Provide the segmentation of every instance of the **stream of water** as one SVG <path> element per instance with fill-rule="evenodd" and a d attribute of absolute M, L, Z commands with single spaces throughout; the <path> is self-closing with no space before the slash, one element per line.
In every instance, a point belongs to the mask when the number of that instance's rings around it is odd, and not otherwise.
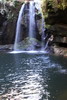
<path fill-rule="evenodd" d="M 14 46 L 14 50 L 17 51 L 18 50 L 17 45 L 19 41 L 20 43 L 20 38 L 21 34 L 20 36 L 21 30 L 21 23 L 22 19 L 23 11 L 25 4 L 23 4 L 20 10 L 17 23 L 16 32 L 15 41 Z"/>

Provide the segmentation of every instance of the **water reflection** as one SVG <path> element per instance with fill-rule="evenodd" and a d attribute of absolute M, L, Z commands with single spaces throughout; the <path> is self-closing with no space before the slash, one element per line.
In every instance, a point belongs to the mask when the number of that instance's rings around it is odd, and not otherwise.
<path fill-rule="evenodd" d="M 12 99 L 15 100 L 32 100 L 30 99 L 35 100 L 37 100 L 35 99 L 40 100 L 41 99 L 43 94 L 45 94 L 45 98 L 47 98 L 44 100 L 48 100 L 49 93 L 45 88 L 45 91 L 42 85 L 43 81 L 43 79 L 41 75 L 38 74 L 40 73 L 34 73 L 33 70 L 26 70 L 25 74 L 26 73 L 28 73 L 23 76 L 21 75 L 19 78 L 19 80 L 16 80 L 12 82 L 13 86 L 14 87 L 10 87 L 8 90 L 8 93 L 4 95 L 3 94 L 3 98 L 10 98 L 10 100 Z M 45 87 L 48 87 L 47 83 L 46 85 L 45 83 Z"/>
<path fill-rule="evenodd" d="M 5 84 L 1 85 L 2 89 L 1 94 L 1 96 L 2 94 L 1 99 L 7 100 L 5 99 L 13 100 L 11 99 L 16 100 L 29 100 L 33 99 L 31 100 L 37 100 L 35 99 L 40 100 L 44 94 L 45 96 L 45 100 L 48 100 L 49 94 L 49 93 L 46 88 L 48 87 L 47 82 L 46 84 L 47 79 L 46 81 L 47 77 L 45 80 L 45 90 L 42 85 L 43 85 L 44 81 L 43 77 L 42 76 L 42 69 L 39 67 L 42 66 L 41 60 L 44 60 L 39 57 L 37 58 L 38 57 L 33 57 L 32 59 L 31 55 L 29 59 L 28 55 L 26 58 L 24 54 L 24 56 L 23 59 L 20 55 L 20 59 L 18 55 L 13 55 L 12 58 L 12 60 L 9 58 L 11 61 L 11 63 L 8 63 L 8 70 L 10 70 L 10 73 L 6 73 L 6 76 L 4 78 L 7 82 Z M 12 65 L 14 66 L 9 66 L 12 62 L 13 63 Z M 4 88 L 4 92 L 3 90 Z M 4 71 L 5 73 L 5 70 Z M 46 72 L 45 73 L 46 75 Z M 6 88 L 7 87 L 9 88 Z"/>
<path fill-rule="evenodd" d="M 41 83 L 43 81 L 40 75 L 38 74 L 33 73 L 32 69 L 31 71 L 29 70 L 25 71 L 27 72 L 27 76 L 26 74 L 25 77 L 20 77 L 20 79 L 12 82 L 14 86 L 15 87 L 11 87 L 6 95 L 3 96 L 6 97 L 12 98 L 18 100 L 32 100 L 30 99 L 35 100 L 36 100 L 37 97 L 37 100 L 39 100 L 40 99 L 42 95 L 41 95 L 44 91 L 42 90 L 44 90 Z"/>
<path fill-rule="evenodd" d="M 0 100 L 61 100 L 61 95 L 65 93 L 67 93 L 67 92 L 64 91 L 67 91 L 67 79 L 66 68 L 67 64 L 65 62 L 64 64 L 65 59 L 64 61 L 63 59 L 63 63 L 59 63 L 61 62 L 57 60 L 61 57 L 57 58 L 59 57 L 54 57 L 44 54 L 46 55 L 40 54 L 42 55 L 38 54 L 15 54 L 17 55 L 9 54 L 1 54 L 0 57 Z M 60 71 L 62 70 L 63 70 L 61 74 Z M 62 95 L 65 96 L 67 95 Z"/>

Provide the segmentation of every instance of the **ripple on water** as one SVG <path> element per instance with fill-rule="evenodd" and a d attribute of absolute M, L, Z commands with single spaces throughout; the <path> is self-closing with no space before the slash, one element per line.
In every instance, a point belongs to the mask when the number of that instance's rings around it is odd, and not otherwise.
<path fill-rule="evenodd" d="M 54 97 L 55 98 L 57 94 L 59 94 L 62 90 L 63 92 L 62 88 L 65 89 L 67 89 L 66 85 L 67 79 L 66 75 L 67 71 L 66 69 L 67 67 L 66 65 L 62 66 L 56 59 L 55 63 L 54 60 L 53 60 L 47 55 L 38 55 L 40 54 L 35 55 L 23 54 L 16 55 L 8 54 L 7 56 L 3 55 L 4 56 L 0 57 L 0 68 L 1 66 L 0 75 L 0 100 L 49 100 L 50 95 Z M 51 100 L 56 100 L 51 97 Z M 1 59 L 4 58 L 5 60 Z"/>
<path fill-rule="evenodd" d="M 36 100 L 37 97 L 37 100 L 40 100 L 42 98 L 42 94 L 45 94 L 47 99 L 48 95 L 49 97 L 49 92 L 48 91 L 44 91 L 44 89 L 42 85 L 43 79 L 41 75 L 38 74 L 40 73 L 33 73 L 31 69 L 30 71 L 28 70 L 27 69 L 28 75 L 28 77 L 27 75 L 25 79 L 23 78 L 18 79 L 20 80 L 16 80 L 11 83 L 13 83 L 13 87 L 10 88 L 7 93 L 1 96 L 3 98 L 1 99 L 5 98 L 7 99 L 3 99 L 6 100 L 8 99 L 9 100 L 8 98 L 10 98 L 10 100 L 32 100 Z M 45 87 L 49 85 L 45 84 Z"/>

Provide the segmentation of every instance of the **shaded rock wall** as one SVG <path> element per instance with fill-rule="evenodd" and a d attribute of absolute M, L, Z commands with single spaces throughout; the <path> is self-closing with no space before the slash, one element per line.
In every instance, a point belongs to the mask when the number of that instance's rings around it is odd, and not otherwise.
<path fill-rule="evenodd" d="M 48 33 L 48 38 L 52 38 L 50 37 L 53 36 L 53 40 L 49 42 L 51 42 L 57 44 L 57 45 L 67 47 L 67 25 L 62 24 L 64 25 L 56 24 L 54 25 L 52 25 L 46 32 L 47 35 Z"/>
<path fill-rule="evenodd" d="M 45 20 L 47 25 L 48 24 L 52 24 L 51 25 L 60 23 L 60 24 L 64 23 L 62 24 L 67 24 L 67 8 L 63 10 L 59 9 L 56 10 L 56 11 L 53 9 L 49 11 L 48 12 L 48 16 Z"/>
<path fill-rule="evenodd" d="M 14 43 L 15 36 L 16 30 L 16 25 L 19 12 L 19 11 L 21 7 L 22 3 L 18 2 L 17 3 L 15 6 L 11 6 L 8 4 L 6 4 L 5 11 L 2 6 L 4 5 L 0 4 L 1 5 L 0 8 L 1 6 L 0 11 L 0 44 L 10 44 Z M 3 14 L 2 12 L 3 10 Z M 1 10 L 1 8 L 2 8 L 2 9 Z"/>
<path fill-rule="evenodd" d="M 67 8 L 64 9 L 54 8 L 50 5 L 47 6 L 47 11 L 48 15 L 45 19 L 46 25 L 51 25 L 49 26 L 51 27 L 47 28 L 47 32 L 46 33 L 48 36 L 48 38 L 51 38 L 52 35 L 53 37 L 53 38 L 52 42 L 57 44 L 61 46 L 63 45 L 67 47 Z M 50 39 L 46 39 L 48 40 Z M 50 40 L 50 42 L 51 42 L 51 41 Z"/>

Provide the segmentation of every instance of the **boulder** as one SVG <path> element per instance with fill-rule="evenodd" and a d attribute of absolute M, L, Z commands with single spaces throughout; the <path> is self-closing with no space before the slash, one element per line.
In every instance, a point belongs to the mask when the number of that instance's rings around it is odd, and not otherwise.
<path fill-rule="evenodd" d="M 22 41 L 17 44 L 17 49 L 29 51 L 27 50 L 33 50 L 33 47 L 36 51 L 37 50 L 41 49 L 41 42 L 34 38 L 30 38 L 28 37 L 26 38 Z"/>

